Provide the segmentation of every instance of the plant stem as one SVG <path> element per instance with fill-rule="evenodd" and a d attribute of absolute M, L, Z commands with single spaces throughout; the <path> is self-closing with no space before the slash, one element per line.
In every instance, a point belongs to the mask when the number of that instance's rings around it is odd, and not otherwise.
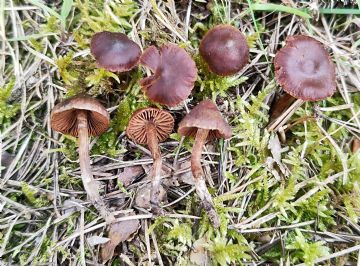
<path fill-rule="evenodd" d="M 81 174 L 83 184 L 88 196 L 90 200 L 98 211 L 108 224 L 112 223 L 116 219 L 113 215 L 108 209 L 105 203 L 99 194 L 99 190 L 97 182 L 93 177 L 90 165 L 89 148 L 88 124 L 86 111 L 80 111 L 77 116 L 78 126 L 79 150 L 79 155 Z"/>
<path fill-rule="evenodd" d="M 153 161 L 153 167 L 151 176 L 152 180 L 151 195 L 150 200 L 151 204 L 154 209 L 155 212 L 160 212 L 159 198 L 161 185 L 161 173 L 162 165 L 161 154 L 157 137 L 156 127 L 155 127 L 154 123 L 150 122 L 148 122 L 146 126 L 147 142 L 147 144 L 152 155 Z"/>
<path fill-rule="evenodd" d="M 191 167 L 194 179 L 196 191 L 199 197 L 200 198 L 205 209 L 214 228 L 218 228 L 220 226 L 220 222 L 213 203 L 212 198 L 206 186 L 204 175 L 205 175 L 200 162 L 202 150 L 204 145 L 205 145 L 209 130 L 205 129 L 198 129 L 196 134 L 195 141 L 194 145 L 192 149 L 191 162 Z"/>

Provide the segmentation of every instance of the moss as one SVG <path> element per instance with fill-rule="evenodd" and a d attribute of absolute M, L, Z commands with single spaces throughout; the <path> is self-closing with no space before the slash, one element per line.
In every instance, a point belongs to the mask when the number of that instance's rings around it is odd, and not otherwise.
<path fill-rule="evenodd" d="M 15 78 L 11 78 L 8 83 L 5 87 L 0 87 L 0 130 L 3 130 L 9 126 L 17 114 L 20 109 L 20 104 L 17 103 L 11 104 L 8 102 L 15 85 Z"/>
<path fill-rule="evenodd" d="M 46 206 L 48 206 L 50 203 L 46 196 L 42 194 L 38 193 L 40 192 L 30 187 L 27 183 L 23 182 L 21 184 L 21 188 L 22 192 L 25 196 L 28 202 L 35 207 L 38 208 Z"/>

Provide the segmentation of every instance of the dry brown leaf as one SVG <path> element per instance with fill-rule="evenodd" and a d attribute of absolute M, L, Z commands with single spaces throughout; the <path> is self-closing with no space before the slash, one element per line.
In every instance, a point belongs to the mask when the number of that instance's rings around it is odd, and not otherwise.
<path fill-rule="evenodd" d="M 138 207 L 146 209 L 150 209 L 151 207 L 150 201 L 151 187 L 151 183 L 149 183 L 144 186 L 138 189 L 135 199 L 135 205 Z M 160 202 L 164 202 L 166 199 L 166 193 L 165 189 L 161 186 L 160 189 L 159 200 Z"/>
<path fill-rule="evenodd" d="M 123 221 L 111 224 L 109 230 L 108 237 L 110 240 L 102 246 L 100 255 L 103 263 L 107 262 L 109 260 L 113 257 L 115 248 L 122 242 L 129 240 L 132 235 L 137 232 L 140 227 L 140 222 L 137 218 L 133 220 Z"/>
<path fill-rule="evenodd" d="M 136 178 L 144 173 L 144 170 L 142 166 L 128 166 L 130 167 L 125 167 L 122 173 L 121 172 L 117 180 L 121 181 L 125 188 L 126 187 L 128 186 L 134 182 Z"/>
<path fill-rule="evenodd" d="M 206 240 L 203 238 L 199 238 L 201 239 L 196 240 L 193 245 L 193 248 L 190 254 L 190 261 L 195 264 L 201 266 L 205 266 L 210 265 L 210 260 L 205 248 L 204 247 L 205 244 L 207 244 Z"/>
<path fill-rule="evenodd" d="M 352 145 L 352 152 L 355 153 L 359 150 L 360 150 L 360 139 L 356 138 L 354 138 Z"/>
<path fill-rule="evenodd" d="M 183 161 L 185 162 L 180 163 L 180 166 L 178 170 L 177 169 L 178 174 L 174 175 L 177 179 L 179 181 L 186 184 L 193 185 L 194 185 L 193 174 L 192 176 L 191 167 L 191 161 L 189 160 Z"/>
<path fill-rule="evenodd" d="M 5 169 L 10 166 L 10 165 L 15 157 L 16 156 L 9 153 L 6 151 L 2 151 L 1 156 L 1 163 L 0 167 L 4 167 Z M 4 174 L 7 171 L 3 171 Z"/>

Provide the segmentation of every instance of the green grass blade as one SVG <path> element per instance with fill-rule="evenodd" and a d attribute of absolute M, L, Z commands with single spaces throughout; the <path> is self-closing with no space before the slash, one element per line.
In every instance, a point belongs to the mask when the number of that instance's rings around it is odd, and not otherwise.
<path fill-rule="evenodd" d="M 26 41 L 32 39 L 37 39 L 49 36 L 57 35 L 54 33 L 42 33 L 40 34 L 33 34 L 29 35 L 21 36 L 15 38 L 11 38 L 7 40 L 10 42 L 21 41 Z"/>
<path fill-rule="evenodd" d="M 251 5 L 252 9 L 252 10 L 257 11 L 277 12 L 289 13 L 290 14 L 296 15 L 302 17 L 306 19 L 310 19 L 311 17 L 308 13 L 299 9 L 288 7 L 284 5 L 276 4 L 260 4 L 256 3 Z"/>
<path fill-rule="evenodd" d="M 73 0 L 64 0 L 61 10 L 61 18 L 63 26 L 64 27 L 65 27 L 66 19 L 69 15 L 71 11 L 71 9 L 73 5 Z"/>
<path fill-rule="evenodd" d="M 341 8 L 333 8 L 335 9 L 327 8 L 319 8 L 319 12 L 322 14 L 330 14 L 347 15 L 360 15 L 360 9 Z"/>
<path fill-rule="evenodd" d="M 61 16 L 55 11 L 47 6 L 41 1 L 37 0 L 28 0 L 28 2 L 42 9 L 51 15 L 56 17 L 57 18 L 61 20 Z"/>

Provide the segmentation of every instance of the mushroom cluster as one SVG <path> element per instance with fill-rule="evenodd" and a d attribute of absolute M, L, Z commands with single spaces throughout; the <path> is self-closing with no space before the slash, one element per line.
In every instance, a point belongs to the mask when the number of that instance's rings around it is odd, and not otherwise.
<path fill-rule="evenodd" d="M 95 34 L 91 41 L 91 52 L 98 66 L 112 72 L 126 72 L 134 68 L 139 64 L 150 70 L 151 74 L 139 81 L 144 93 L 151 102 L 170 107 L 177 106 L 189 97 L 194 87 L 197 77 L 197 67 L 191 56 L 182 48 L 174 44 L 165 44 L 160 47 L 150 46 L 142 52 L 138 44 L 128 38 L 124 33 L 101 32 Z M 322 44 L 311 37 L 300 35 L 288 37 L 285 46 L 276 53 L 274 63 L 276 80 L 287 94 L 282 97 L 283 102 L 277 103 L 278 108 L 272 113 L 278 115 L 292 102 L 293 97 L 307 101 L 316 101 L 331 96 L 336 89 L 335 68 L 328 53 Z M 89 136 L 99 136 L 109 128 L 109 114 L 103 105 L 89 96 L 81 95 L 64 101 L 55 106 L 51 114 L 51 127 L 56 131 L 79 138 L 79 156 L 82 181 L 88 197 L 109 225 L 116 219 L 100 195 L 99 184 L 94 178 L 91 170 L 89 154 Z M 212 224 L 216 229 L 221 225 L 212 199 L 205 182 L 205 174 L 201 161 L 203 148 L 209 142 L 219 138 L 228 139 L 232 137 L 232 130 L 213 101 L 204 99 L 185 115 L 178 125 L 177 133 L 184 137 L 191 137 L 195 139 L 191 155 L 191 169 L 196 191 Z M 174 130 L 175 120 L 170 111 L 156 107 L 147 107 L 135 111 L 130 118 L 126 131 L 128 138 L 137 144 L 147 146 L 153 159 L 153 165 L 150 174 L 151 185 L 150 200 L 151 210 L 158 214 L 163 212 L 159 195 L 162 188 L 162 158 L 159 143 L 165 141 Z M 211 72 L 220 76 L 232 76 L 245 68 L 249 60 L 249 48 L 244 35 L 235 27 L 228 25 L 219 25 L 208 31 L 200 42 L 199 53 Z"/>

